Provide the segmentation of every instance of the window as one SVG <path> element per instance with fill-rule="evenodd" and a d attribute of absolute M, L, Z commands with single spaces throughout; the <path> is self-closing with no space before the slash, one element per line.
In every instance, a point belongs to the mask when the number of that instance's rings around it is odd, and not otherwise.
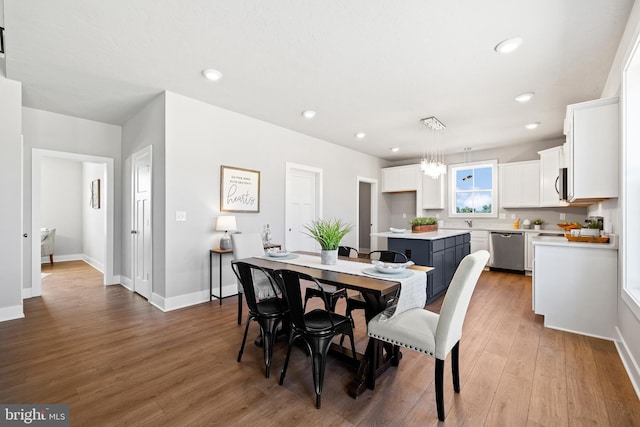
<path fill-rule="evenodd" d="M 461 164 L 449 166 L 450 192 L 450 199 L 449 217 L 497 217 L 496 195 L 497 193 L 497 160 L 489 160 L 487 161 Z"/>

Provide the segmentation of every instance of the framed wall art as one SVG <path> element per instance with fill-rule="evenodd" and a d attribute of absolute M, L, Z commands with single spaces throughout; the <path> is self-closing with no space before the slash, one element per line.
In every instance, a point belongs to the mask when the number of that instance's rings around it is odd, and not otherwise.
<path fill-rule="evenodd" d="M 91 182 L 91 193 L 90 204 L 91 208 L 96 209 L 100 209 L 100 179 L 96 179 Z"/>
<path fill-rule="evenodd" d="M 254 212 L 256 213 L 260 211 L 260 172 L 258 171 L 221 165 L 221 172 L 220 207 L 222 212 Z"/>

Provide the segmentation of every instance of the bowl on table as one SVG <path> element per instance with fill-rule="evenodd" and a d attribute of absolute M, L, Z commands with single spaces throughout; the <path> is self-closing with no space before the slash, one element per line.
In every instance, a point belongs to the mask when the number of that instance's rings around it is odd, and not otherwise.
<path fill-rule="evenodd" d="M 374 260 L 371 262 L 377 272 L 388 274 L 395 274 L 403 272 L 407 267 L 414 264 L 414 262 L 410 261 L 403 263 L 386 263 L 378 260 Z"/>
<path fill-rule="evenodd" d="M 266 250 L 266 254 L 271 257 L 285 257 L 289 255 L 289 252 L 285 249 L 275 248 L 271 248 Z"/>

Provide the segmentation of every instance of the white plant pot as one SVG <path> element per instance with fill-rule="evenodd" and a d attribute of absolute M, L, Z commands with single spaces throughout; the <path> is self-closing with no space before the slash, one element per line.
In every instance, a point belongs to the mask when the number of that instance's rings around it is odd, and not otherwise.
<path fill-rule="evenodd" d="M 540 230 L 541 228 L 541 226 L 536 224 L 535 226 L 534 224 L 534 229 L 536 230 Z"/>
<path fill-rule="evenodd" d="M 337 249 L 335 250 L 321 250 L 321 264 L 326 265 L 335 265 L 337 262 L 338 255 L 338 251 Z"/>
<path fill-rule="evenodd" d="M 598 229 L 594 229 L 582 228 L 580 231 L 580 236 L 585 237 L 599 237 L 600 235 L 600 230 Z"/>

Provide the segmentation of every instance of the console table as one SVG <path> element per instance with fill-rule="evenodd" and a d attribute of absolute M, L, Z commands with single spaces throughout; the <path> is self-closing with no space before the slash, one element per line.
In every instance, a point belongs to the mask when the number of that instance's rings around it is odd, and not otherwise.
<path fill-rule="evenodd" d="M 233 253 L 233 249 L 226 249 L 217 248 L 209 250 L 209 273 L 210 301 L 212 301 L 213 297 L 217 298 L 221 306 L 222 302 L 222 299 L 233 296 L 237 295 L 237 292 L 223 297 L 222 294 L 222 263 L 223 255 L 229 253 Z M 213 293 L 212 264 L 213 254 L 218 254 L 219 258 L 219 291 L 218 295 Z M 265 249 L 276 248 L 280 249 L 282 245 L 278 244 L 265 244 L 264 247 Z"/>

